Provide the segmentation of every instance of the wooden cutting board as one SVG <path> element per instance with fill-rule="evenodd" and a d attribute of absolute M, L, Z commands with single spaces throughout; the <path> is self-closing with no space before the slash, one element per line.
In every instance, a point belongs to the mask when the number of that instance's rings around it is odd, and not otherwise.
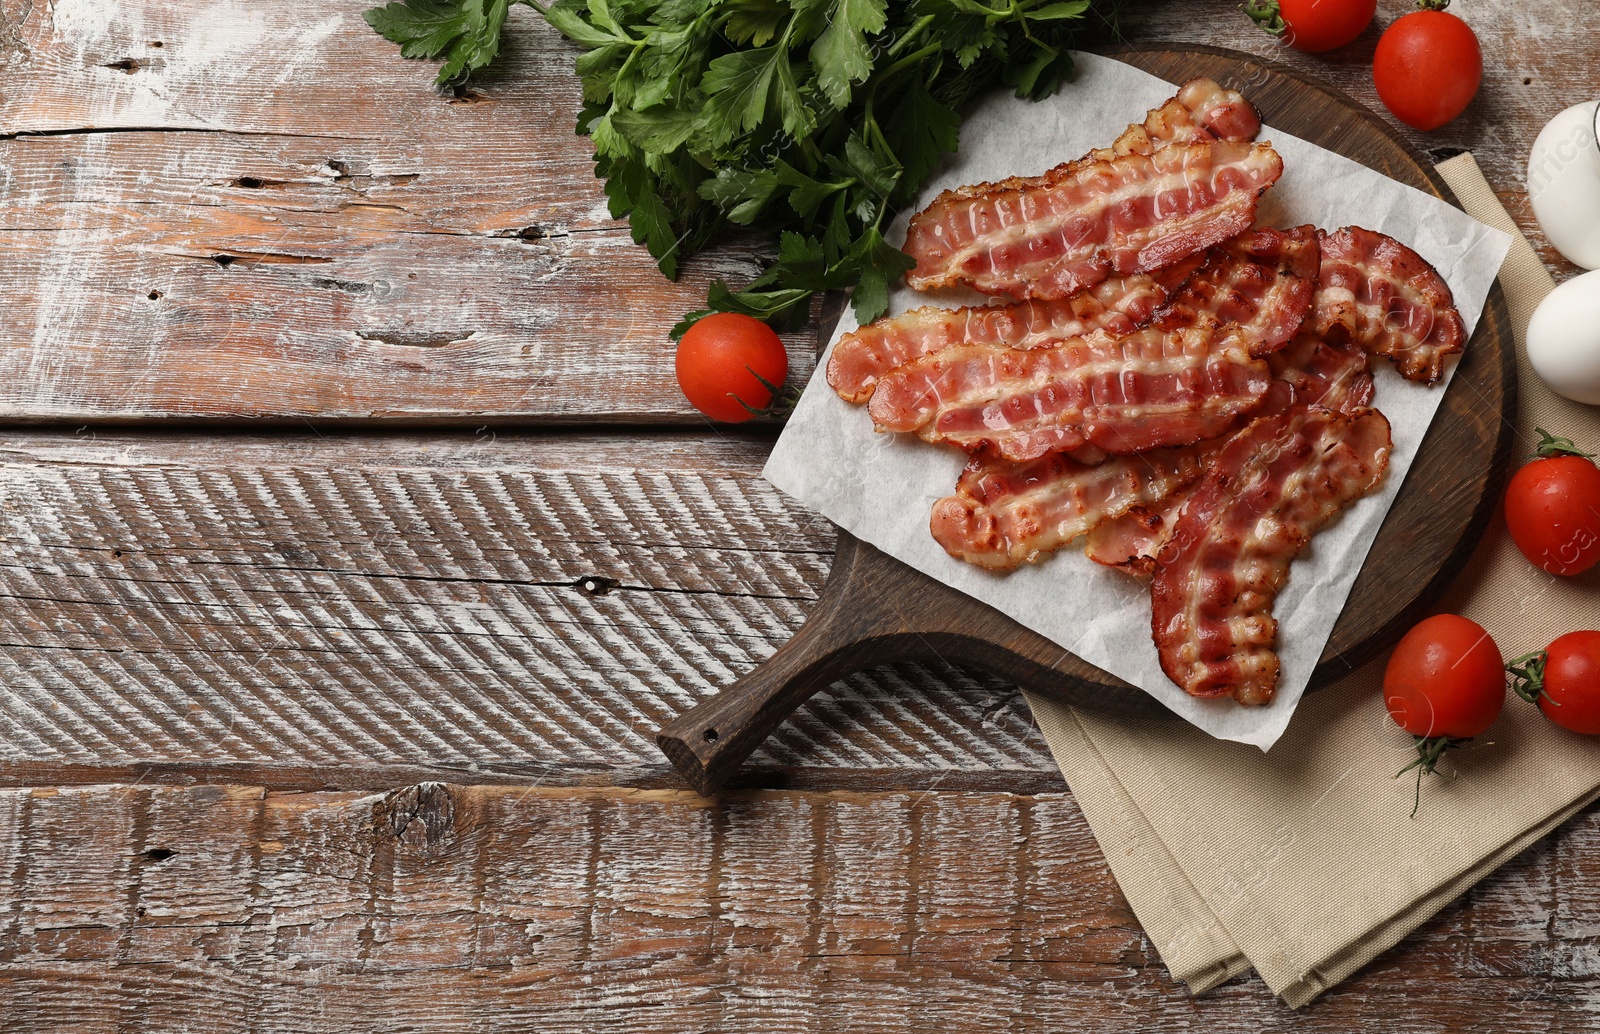
<path fill-rule="evenodd" d="M 860 668 L 894 661 L 936 659 L 986 668 L 1029 689 L 1078 706 L 1125 714 L 1166 713 L 1153 698 L 992 609 L 842 532 L 832 573 L 816 609 L 797 635 L 760 667 L 719 694 L 663 727 L 657 740 L 677 768 L 701 792 L 713 792 L 778 724 L 815 691 Z M 1486 525 L 1509 471 L 1515 391 L 1515 357 L 1510 318 L 1497 283 L 1425 441 L 1360 573 L 1309 685 L 1313 690 L 1359 665 L 1393 642 L 1438 596 L 1464 564 Z M 1231 51 L 1196 47 L 1181 49 L 1118 48 L 1107 53 L 1176 84 L 1201 75 L 1244 93 L 1259 109 L 1265 124 L 1302 137 L 1455 204 L 1456 200 L 1426 158 L 1412 150 L 1378 115 L 1286 67 Z"/>

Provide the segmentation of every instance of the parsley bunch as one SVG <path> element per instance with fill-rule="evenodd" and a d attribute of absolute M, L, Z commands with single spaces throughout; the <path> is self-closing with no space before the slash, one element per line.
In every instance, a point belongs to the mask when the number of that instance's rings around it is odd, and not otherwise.
<path fill-rule="evenodd" d="M 635 241 L 647 247 L 667 277 L 675 278 L 681 260 L 733 225 L 759 228 L 778 237 L 778 258 L 741 291 L 717 280 L 709 289 L 707 310 L 686 317 L 674 334 L 708 311 L 738 311 L 783 326 L 804 320 L 815 293 L 852 287 L 856 317 L 865 323 L 886 311 L 890 285 L 914 263 L 884 240 L 883 231 L 896 208 L 912 202 L 941 157 L 957 147 L 961 105 L 979 90 L 1000 81 L 1030 99 L 1049 95 L 1069 70 L 1072 33 L 1109 24 L 1118 0 L 1043 0 L 657 0 L 435 0 L 401 0 L 366 12 L 366 20 L 410 57 L 444 58 L 439 83 L 457 82 L 495 58 L 511 2 L 526 3 L 583 50 L 576 63 L 584 93 L 576 132 L 591 137 L 613 217 L 629 219 Z"/>

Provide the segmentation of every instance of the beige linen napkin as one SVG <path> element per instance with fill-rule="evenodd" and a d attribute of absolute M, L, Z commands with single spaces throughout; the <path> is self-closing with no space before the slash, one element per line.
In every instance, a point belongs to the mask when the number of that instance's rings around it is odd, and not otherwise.
<path fill-rule="evenodd" d="M 1419 813 L 1411 819 L 1413 782 L 1393 776 L 1414 755 L 1411 739 L 1388 720 L 1379 693 L 1385 656 L 1305 699 L 1284 737 L 1268 752 L 1214 739 L 1181 721 L 1112 719 L 1029 696 L 1035 716 L 1119 883 L 1172 973 L 1200 993 L 1251 967 L 1292 1007 L 1303 1005 L 1389 948 L 1477 881 L 1582 808 L 1600 789 L 1600 739 L 1567 734 L 1513 695 L 1495 727 L 1440 768 L 1451 777 L 1425 779 Z M 1546 575 L 1522 558 L 1497 515 L 1473 559 L 1437 609 L 1470 616 L 1489 630 L 1507 658 L 1538 649 L 1568 630 L 1600 627 L 1600 569 L 1573 580 Z M 1499 275 L 1517 334 L 1520 397 L 1516 461 L 1532 452 L 1535 425 L 1600 446 L 1600 408 L 1580 406 L 1551 393 L 1527 366 L 1523 335 L 1533 308 L 1554 287 L 1551 277 L 1497 199 L 1469 153 L 1437 166 L 1467 212 L 1517 238 Z"/>

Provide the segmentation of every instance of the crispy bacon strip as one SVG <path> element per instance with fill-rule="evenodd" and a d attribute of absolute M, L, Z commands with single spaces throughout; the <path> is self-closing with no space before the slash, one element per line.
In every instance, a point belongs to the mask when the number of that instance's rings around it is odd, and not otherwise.
<path fill-rule="evenodd" d="M 1209 78 L 1200 77 L 1189 80 L 1181 87 L 1175 99 L 1199 123 L 1218 139 L 1240 142 L 1253 141 L 1261 129 L 1258 113 L 1252 104 L 1236 91 L 1226 89 Z"/>
<path fill-rule="evenodd" d="M 1202 266 L 1155 321 L 1161 325 L 1193 323 L 1195 314 L 1213 315 L 1229 327 L 1252 356 L 1263 356 L 1278 350 L 1294 336 L 1306 318 L 1318 281 L 1321 253 L 1315 226 L 1306 225 L 1287 230 L 1262 228 L 1210 249 Z"/>
<path fill-rule="evenodd" d="M 1148 155 L 1172 143 L 1206 142 L 1217 139 L 1238 143 L 1252 142 L 1262 128 L 1256 110 L 1240 93 L 1226 89 L 1210 79 L 1201 77 L 1187 81 L 1173 97 L 1147 112 L 1144 122 L 1130 124 L 1110 147 L 1095 149 L 1075 161 L 1065 162 L 1038 176 L 1014 176 L 1003 180 L 958 187 L 946 192 L 950 196 L 976 198 L 1003 190 L 1023 190 L 1046 187 L 1091 164 L 1128 155 Z"/>
<path fill-rule="evenodd" d="M 1251 357 L 1277 349 L 1293 334 L 1307 314 L 1316 267 L 1317 244 L 1311 226 L 1290 231 L 1258 230 L 1209 253 L 1205 263 L 1150 326 L 1120 338 L 1101 332 L 1035 351 L 1019 351 L 996 344 L 968 344 L 925 355 L 881 376 L 868 409 L 881 430 L 916 432 L 928 440 L 948 442 L 970 450 L 987 444 L 1006 460 L 1023 461 L 1090 443 L 1115 455 L 1196 441 L 1222 434 L 1237 416 L 1255 409 L 1270 380 L 1269 370 Z"/>
<path fill-rule="evenodd" d="M 1370 405 L 1374 384 L 1366 354 L 1354 345 L 1324 342 L 1309 334 L 1301 334 L 1287 347 L 1268 358 L 1276 376 L 1260 415 L 1280 414 L 1293 405 L 1317 405 L 1346 415 Z M 1193 482 L 1176 486 L 1166 497 L 1144 501 L 1095 525 L 1087 535 L 1084 552 L 1089 558 L 1104 565 L 1122 568 L 1130 573 L 1151 574 L 1172 533 L 1175 522 L 1192 491 Z M 1227 436 L 1189 448 L 1214 452 L 1228 440 Z"/>
<path fill-rule="evenodd" d="M 1110 147 L 1092 150 L 1083 158 L 1038 177 L 1005 180 L 1008 186 L 1041 185 L 1054 173 L 1059 178 L 1062 169 L 1077 169 L 1096 161 L 1103 161 L 1130 154 L 1151 154 L 1167 145 L 1216 139 L 1238 143 L 1253 142 L 1261 128 L 1258 113 L 1240 93 L 1224 88 L 1211 79 L 1201 77 L 1187 81 L 1174 97 L 1148 112 L 1143 122 L 1131 124 Z M 984 186 L 963 189 L 982 192 Z"/>
<path fill-rule="evenodd" d="M 904 251 L 918 262 L 906 279 L 914 289 L 927 290 L 962 283 L 983 292 L 1044 299 L 1063 298 L 1112 276 L 1152 271 L 1246 231 L 1254 220 L 1259 196 L 1282 176 L 1282 159 L 1269 145 L 1200 140 L 1166 145 L 1149 154 L 1133 153 L 1056 170 L 1037 185 L 990 184 L 944 193 L 911 219 Z"/>
<path fill-rule="evenodd" d="M 1050 348 L 1027 351 L 976 345 L 958 347 L 909 363 L 881 379 L 868 408 L 880 431 L 917 432 L 922 438 L 971 450 L 987 445 L 1009 460 L 1023 461 L 1090 443 L 1112 454 L 1126 454 L 1162 446 L 1183 444 L 1218 435 L 1239 415 L 1255 408 L 1271 383 L 1270 368 L 1238 347 L 1212 348 L 1223 329 L 1215 319 L 1179 330 L 1148 328 L 1120 338 L 1098 333 Z"/>
<path fill-rule="evenodd" d="M 1084 552 L 1088 558 L 1105 566 L 1118 568 L 1130 574 L 1148 575 L 1154 572 L 1157 560 L 1169 539 L 1178 516 L 1192 492 L 1193 483 L 1178 489 L 1161 499 L 1138 505 L 1095 526 L 1086 537 Z"/>
<path fill-rule="evenodd" d="M 1374 386 L 1369 359 L 1364 351 L 1349 342 L 1326 341 L 1311 333 L 1301 333 L 1285 348 L 1268 358 L 1276 380 L 1263 412 L 1280 412 L 1292 405 L 1316 405 L 1338 412 L 1348 414 L 1368 406 L 1373 398 Z"/>
<path fill-rule="evenodd" d="M 1466 329 L 1447 284 L 1434 268 L 1411 249 L 1385 235 L 1357 227 L 1347 227 L 1322 236 L 1322 265 L 1310 328 L 1321 337 L 1341 336 L 1360 345 L 1370 354 L 1391 357 L 1405 378 L 1431 384 L 1442 376 L 1444 356 L 1463 351 Z"/>
<path fill-rule="evenodd" d="M 875 322 L 842 336 L 832 349 L 827 366 L 828 382 L 844 400 L 857 403 L 866 401 L 882 374 L 921 356 L 966 343 L 996 344 L 1019 349 L 1037 348 L 1100 330 L 1125 335 L 1146 324 L 1201 264 L 1198 256 L 1153 273 L 1108 279 L 1095 287 L 1058 301 L 1028 301 L 1017 304 L 949 309 L 930 305 Z"/>
<path fill-rule="evenodd" d="M 1392 444 L 1387 420 L 1370 408 L 1347 416 L 1318 407 L 1298 407 L 1258 420 L 1224 446 L 1181 513 L 1172 541 L 1160 560 L 1152 586 L 1152 633 L 1165 673 L 1192 696 L 1229 696 L 1246 705 L 1269 704 L 1275 693 L 1280 663 L 1272 648 L 1278 628 L 1270 609 L 1287 577 L 1291 560 L 1323 525 L 1349 502 L 1371 491 L 1382 479 Z"/>
<path fill-rule="evenodd" d="M 1200 478 L 1204 468 L 1204 452 L 1191 448 L 1170 448 L 1111 458 L 1099 464 L 1087 465 L 1058 452 L 1027 463 L 1015 464 L 982 456 L 974 457 L 958 480 L 955 494 L 934 504 L 930 525 L 933 536 L 952 556 L 989 569 L 1008 570 L 1036 560 L 1079 537 L 1100 522 L 1138 504 L 1163 498 L 1180 486 Z"/>

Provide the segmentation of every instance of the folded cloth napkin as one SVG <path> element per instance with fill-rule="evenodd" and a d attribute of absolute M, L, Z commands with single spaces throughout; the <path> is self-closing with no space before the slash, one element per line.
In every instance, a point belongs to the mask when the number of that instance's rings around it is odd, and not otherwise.
<path fill-rule="evenodd" d="M 1394 776 L 1414 755 L 1413 740 L 1388 721 L 1380 690 L 1385 657 L 1306 697 L 1285 736 L 1268 752 L 1211 738 L 1186 722 L 1109 718 L 1029 696 L 1033 712 L 1123 891 L 1172 974 L 1198 994 L 1252 967 L 1290 1006 L 1299 1007 L 1347 977 L 1423 923 L 1466 889 L 1579 810 L 1600 792 L 1600 739 L 1566 733 L 1513 695 L 1493 728 L 1423 781 L 1420 810 L 1411 818 L 1414 783 Z M 1572 580 L 1547 575 L 1524 560 L 1497 515 L 1476 553 L 1438 609 L 1470 616 L 1491 632 L 1507 658 L 1542 648 L 1565 631 L 1600 626 L 1600 568 Z M 1535 425 L 1592 446 L 1600 444 L 1600 409 L 1564 400 L 1545 387 L 1527 364 L 1523 335 L 1533 309 L 1555 283 L 1467 153 L 1437 166 L 1469 214 L 1516 237 L 1500 274 L 1517 340 L 1519 384 L 1516 463 L 1533 451 Z"/>

